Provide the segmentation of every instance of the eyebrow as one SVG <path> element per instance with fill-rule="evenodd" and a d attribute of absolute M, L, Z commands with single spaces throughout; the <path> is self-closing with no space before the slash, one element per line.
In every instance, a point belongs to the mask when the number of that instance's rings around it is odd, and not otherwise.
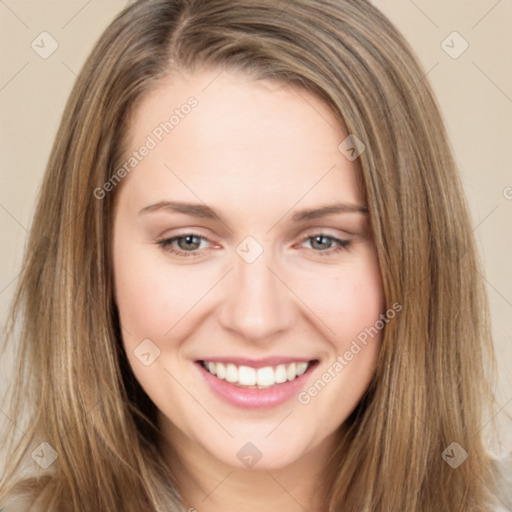
<path fill-rule="evenodd" d="M 213 209 L 205 204 L 174 201 L 162 201 L 143 208 L 139 211 L 139 215 L 163 210 L 171 212 L 180 213 L 195 217 L 209 219 L 224 222 L 221 216 Z M 291 220 L 296 223 L 319 218 L 330 214 L 347 213 L 358 213 L 367 214 L 369 211 L 367 206 L 348 203 L 334 203 L 320 206 L 316 208 L 300 210 L 294 213 Z"/>

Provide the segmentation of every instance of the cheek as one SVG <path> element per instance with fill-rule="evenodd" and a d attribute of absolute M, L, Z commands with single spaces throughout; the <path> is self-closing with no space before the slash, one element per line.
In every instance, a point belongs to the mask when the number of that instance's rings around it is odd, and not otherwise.
<path fill-rule="evenodd" d="M 384 311 L 385 302 L 380 271 L 377 258 L 373 251 L 369 248 L 363 254 L 359 254 L 354 260 L 335 269 L 326 279 L 318 280 L 313 277 L 308 278 L 308 301 L 312 308 L 329 329 L 325 330 L 326 336 L 339 352 L 346 350 L 346 346 L 362 332 L 374 325 Z"/>
<path fill-rule="evenodd" d="M 151 338 L 164 329 L 164 305 L 163 298 L 164 290 L 162 286 L 156 286 L 154 272 L 150 272 L 146 263 L 143 258 L 137 258 L 136 252 L 132 251 L 127 255 L 115 259 L 115 280 L 116 300 L 121 322 L 128 332 L 132 333 L 138 337 L 142 336 Z"/>
<path fill-rule="evenodd" d="M 384 304 L 381 281 L 379 277 L 367 274 L 361 275 L 354 274 L 347 281 L 340 294 L 341 313 L 339 315 L 335 330 L 341 332 L 343 340 L 353 339 L 363 332 L 374 325 L 378 319 L 384 308 Z"/>
<path fill-rule="evenodd" d="M 158 248 L 149 248 L 146 243 L 129 244 L 120 236 L 114 247 L 114 273 L 116 302 L 122 326 L 137 340 L 148 338 L 161 341 L 167 332 L 186 314 L 207 290 L 205 281 L 198 274 L 191 271 L 192 266 L 177 271 L 162 258 Z"/>
<path fill-rule="evenodd" d="M 360 401 L 370 384 L 377 363 L 383 333 L 380 319 L 385 307 L 381 276 L 376 257 L 373 253 L 368 253 L 366 257 L 347 267 L 338 269 L 337 275 L 318 297 L 317 308 L 325 314 L 326 322 L 333 332 L 326 333 L 326 339 L 330 347 L 328 355 L 319 369 L 317 376 L 298 396 L 298 401 L 309 413 L 304 420 L 310 422 L 312 428 L 333 431 L 344 422 Z"/>

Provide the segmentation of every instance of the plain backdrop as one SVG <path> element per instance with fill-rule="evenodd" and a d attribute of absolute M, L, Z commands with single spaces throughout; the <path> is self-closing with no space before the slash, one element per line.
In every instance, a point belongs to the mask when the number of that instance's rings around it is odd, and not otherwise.
<path fill-rule="evenodd" d="M 507 415 L 512 415 L 512 173 L 509 159 L 512 142 L 512 64 L 510 54 L 512 46 L 512 2 L 508 0 L 378 0 L 373 2 L 398 26 L 417 54 L 437 96 L 460 169 L 471 210 L 474 231 L 485 265 L 485 280 L 489 295 L 499 368 L 498 405 L 496 421 L 504 435 L 505 445 L 495 450 L 512 451 L 512 427 Z M 64 105 L 75 79 L 94 43 L 112 19 L 127 3 L 120 0 L 2 0 L 0 4 L 0 112 L 1 116 L 0 137 L 0 318 L 3 322 L 17 282 L 25 240 L 34 210 L 35 200 Z M 1 363 L 1 387 L 8 385 L 10 360 L 8 355 Z M 0 424 L 13 420 L 5 416 L 5 404 L 0 404 Z M 484 422 L 482 432 L 489 427 Z"/>

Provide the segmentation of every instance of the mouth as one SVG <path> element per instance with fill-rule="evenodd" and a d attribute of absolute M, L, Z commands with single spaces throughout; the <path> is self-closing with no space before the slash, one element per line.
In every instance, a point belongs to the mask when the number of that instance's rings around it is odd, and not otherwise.
<path fill-rule="evenodd" d="M 298 379 L 318 363 L 318 360 L 300 361 L 300 360 L 284 363 L 257 367 L 231 362 L 220 362 L 204 360 L 197 361 L 209 374 L 234 386 L 239 388 L 263 390 L 276 387 Z"/>
<path fill-rule="evenodd" d="M 207 386 L 218 398 L 227 403 L 238 408 L 249 409 L 270 409 L 287 403 L 296 398 L 301 389 L 305 387 L 319 363 L 319 359 L 309 360 L 304 360 L 288 358 L 268 358 L 270 359 L 256 361 L 247 359 L 227 360 L 212 360 L 208 359 L 195 361 L 198 370 Z"/>

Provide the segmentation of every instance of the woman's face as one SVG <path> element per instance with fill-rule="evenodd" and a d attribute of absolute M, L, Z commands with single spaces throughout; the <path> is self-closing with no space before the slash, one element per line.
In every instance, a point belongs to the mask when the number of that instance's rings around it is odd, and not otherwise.
<path fill-rule="evenodd" d="M 243 74 L 203 70 L 166 80 L 140 101 L 130 121 L 129 152 L 115 181 L 104 187 L 105 194 L 117 187 L 114 226 L 113 257 L 116 298 L 127 356 L 134 374 L 159 411 L 159 422 L 170 444 L 193 446 L 197 453 L 237 467 L 278 468 L 294 462 L 335 437 L 335 432 L 359 403 L 372 378 L 380 346 L 384 302 L 380 273 L 363 199 L 357 186 L 353 152 L 341 145 L 347 136 L 323 101 L 303 90 L 268 81 L 253 81 Z"/>

